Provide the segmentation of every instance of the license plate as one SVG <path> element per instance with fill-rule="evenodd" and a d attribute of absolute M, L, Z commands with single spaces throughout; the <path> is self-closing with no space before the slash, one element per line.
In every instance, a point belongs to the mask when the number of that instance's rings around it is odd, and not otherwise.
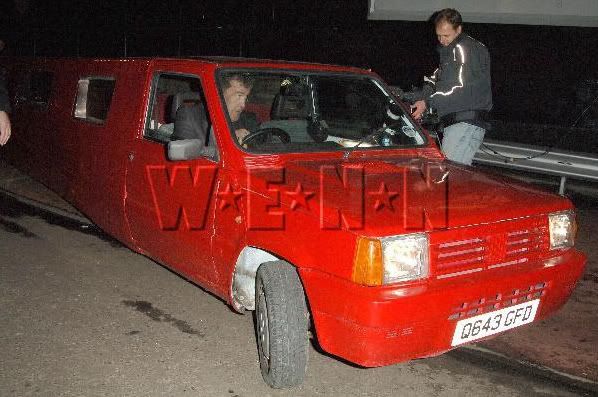
<path fill-rule="evenodd" d="M 527 302 L 505 308 L 462 320 L 458 322 L 454 333 L 451 346 L 455 346 L 466 343 L 505 331 L 532 322 L 536 315 L 540 300 L 537 299 L 532 301 Z"/>

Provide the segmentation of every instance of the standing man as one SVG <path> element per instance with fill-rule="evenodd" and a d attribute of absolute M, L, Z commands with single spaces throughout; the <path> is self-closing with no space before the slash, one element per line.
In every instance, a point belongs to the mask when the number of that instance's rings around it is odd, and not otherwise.
<path fill-rule="evenodd" d="M 427 108 L 435 108 L 443 126 L 442 150 L 448 159 L 463 164 L 470 165 L 474 156 L 481 144 L 488 126 L 487 117 L 492 107 L 492 99 L 490 69 L 490 58 L 487 48 L 481 43 L 462 32 L 462 17 L 457 10 L 448 8 L 437 12 L 433 17 L 437 37 L 440 44 L 438 48 L 440 59 L 439 67 L 432 76 L 424 78 L 425 83 L 422 90 L 405 94 L 405 99 L 413 101 L 412 110 L 414 118 L 419 119 Z"/>
<path fill-rule="evenodd" d="M 11 127 L 10 120 L 8 115 L 10 112 L 10 107 L 9 98 L 5 83 L 4 76 L 2 69 L 0 69 L 0 146 L 6 144 L 11 134 Z M 0 54 L 4 48 L 4 42 L 0 40 Z"/>

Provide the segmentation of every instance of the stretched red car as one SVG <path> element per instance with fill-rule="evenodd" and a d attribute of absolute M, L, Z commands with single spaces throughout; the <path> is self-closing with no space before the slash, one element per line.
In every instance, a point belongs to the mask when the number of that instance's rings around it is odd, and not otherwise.
<path fill-rule="evenodd" d="M 133 249 L 172 269 L 221 297 L 239 312 L 254 310 L 261 373 L 271 387 L 287 387 L 299 384 L 305 376 L 310 334 L 324 351 L 368 368 L 439 354 L 449 349 L 547 317 L 565 303 L 582 273 L 586 258 L 573 247 L 576 229 L 574 209 L 569 199 L 446 161 L 433 140 L 376 74 L 361 69 L 326 65 L 228 58 L 160 59 L 6 59 L 14 111 L 14 139 L 2 151 L 3 156 L 63 196 L 108 233 Z"/>

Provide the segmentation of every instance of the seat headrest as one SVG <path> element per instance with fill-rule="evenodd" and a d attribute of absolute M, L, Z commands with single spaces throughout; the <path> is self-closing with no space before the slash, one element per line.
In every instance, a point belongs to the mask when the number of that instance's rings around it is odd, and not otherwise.
<path fill-rule="evenodd" d="M 279 93 L 274 98 L 271 110 L 271 119 L 305 119 L 309 114 L 307 103 L 308 88 L 305 84 L 289 82 L 281 85 Z"/>
<path fill-rule="evenodd" d="M 308 88 L 306 84 L 300 83 L 291 83 L 285 84 L 283 83 L 280 88 L 280 94 L 286 96 L 305 97 L 308 92 Z"/>
<path fill-rule="evenodd" d="M 200 93 L 196 92 L 182 92 L 174 95 L 172 100 L 171 111 L 171 116 L 172 120 L 176 120 L 176 114 L 179 108 L 185 103 L 191 102 L 194 103 L 201 103 L 202 101 Z"/>

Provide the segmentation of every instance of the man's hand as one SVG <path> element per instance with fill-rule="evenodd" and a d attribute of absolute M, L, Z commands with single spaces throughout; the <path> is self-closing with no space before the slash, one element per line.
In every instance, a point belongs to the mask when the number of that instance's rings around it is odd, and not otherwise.
<path fill-rule="evenodd" d="M 234 131 L 239 142 L 240 144 L 244 138 L 250 133 L 247 129 L 241 128 L 243 129 L 238 129 Z"/>
<path fill-rule="evenodd" d="M 241 144 L 244 138 L 250 133 L 247 129 L 243 128 L 241 129 L 239 129 L 235 130 L 235 134 L 238 140 L 239 144 Z M 243 145 L 243 147 L 246 147 L 246 145 Z"/>
<path fill-rule="evenodd" d="M 411 107 L 412 115 L 416 120 L 420 120 L 423 114 L 427 108 L 426 104 L 424 100 L 419 100 L 414 103 Z"/>
<path fill-rule="evenodd" d="M 3 111 L 0 111 L 0 146 L 2 146 L 7 143 L 11 135 L 11 126 L 9 117 L 7 113 Z"/>

